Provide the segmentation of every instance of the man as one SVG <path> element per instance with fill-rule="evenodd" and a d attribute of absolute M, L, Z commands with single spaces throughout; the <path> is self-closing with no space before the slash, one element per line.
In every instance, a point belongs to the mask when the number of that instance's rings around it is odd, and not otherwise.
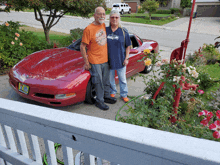
<path fill-rule="evenodd" d="M 103 110 L 107 110 L 110 108 L 104 103 L 108 103 L 113 104 L 117 102 L 116 98 L 111 98 L 110 95 L 109 67 L 108 60 L 107 46 L 106 31 L 106 30 L 104 22 L 105 18 L 105 11 L 103 7 L 96 7 L 94 15 L 95 21 L 93 22 L 84 29 L 82 40 L 80 47 L 80 50 L 85 62 L 85 69 L 90 71 L 92 79 L 92 82 L 95 86 L 96 96 L 97 94 L 95 105 L 99 108 Z M 87 49 L 88 59 L 86 53 L 86 48 L 87 46 Z"/>

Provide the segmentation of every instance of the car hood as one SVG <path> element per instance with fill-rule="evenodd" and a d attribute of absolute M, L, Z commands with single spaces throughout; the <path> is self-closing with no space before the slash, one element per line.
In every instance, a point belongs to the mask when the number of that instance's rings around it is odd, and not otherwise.
<path fill-rule="evenodd" d="M 16 67 L 22 67 L 29 72 L 36 75 L 41 75 L 39 76 L 44 77 L 56 79 L 67 81 L 71 81 L 84 71 L 83 67 L 84 63 L 84 61 L 79 51 L 69 50 L 71 49 L 65 48 L 59 48 L 55 49 L 52 49 L 36 52 L 30 55 L 20 62 L 19 63 Z"/>

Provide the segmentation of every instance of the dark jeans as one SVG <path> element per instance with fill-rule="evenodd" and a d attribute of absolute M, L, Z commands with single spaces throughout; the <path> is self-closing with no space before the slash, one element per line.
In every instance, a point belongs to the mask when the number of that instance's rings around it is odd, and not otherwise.
<path fill-rule="evenodd" d="M 110 83 L 109 76 L 110 74 L 109 65 L 106 61 L 106 63 L 98 64 L 91 64 L 91 68 L 90 71 L 92 78 L 92 83 L 93 83 L 95 87 L 96 97 L 97 95 L 96 100 L 97 102 L 101 102 L 104 103 L 104 97 L 106 98 L 110 98 Z"/>

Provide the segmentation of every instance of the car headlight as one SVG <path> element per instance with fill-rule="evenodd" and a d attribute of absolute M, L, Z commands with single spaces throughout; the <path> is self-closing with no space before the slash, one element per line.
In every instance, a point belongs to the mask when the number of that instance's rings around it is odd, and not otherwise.
<path fill-rule="evenodd" d="M 63 99 L 73 97 L 77 96 L 76 95 L 76 93 L 70 93 L 66 94 L 59 94 L 55 95 L 55 98 L 58 99 Z"/>

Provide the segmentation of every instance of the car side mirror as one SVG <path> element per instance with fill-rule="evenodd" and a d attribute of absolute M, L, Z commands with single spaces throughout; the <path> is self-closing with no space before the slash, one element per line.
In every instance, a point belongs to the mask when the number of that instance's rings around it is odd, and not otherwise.
<path fill-rule="evenodd" d="M 130 53 L 128 54 L 137 54 L 138 52 L 138 50 L 134 49 L 130 49 Z"/>

